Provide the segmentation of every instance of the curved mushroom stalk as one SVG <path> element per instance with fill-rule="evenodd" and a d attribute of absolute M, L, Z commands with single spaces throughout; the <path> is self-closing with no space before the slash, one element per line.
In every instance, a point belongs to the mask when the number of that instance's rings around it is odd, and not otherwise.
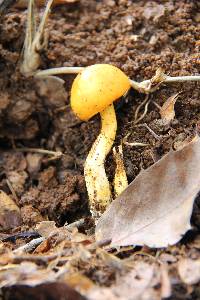
<path fill-rule="evenodd" d="M 84 172 L 87 190 L 88 191 L 90 207 L 92 215 L 96 220 L 106 208 L 111 201 L 111 194 L 109 182 L 106 175 L 104 165 L 105 159 L 111 148 L 115 139 L 117 127 L 117 124 L 115 112 L 113 104 L 104 109 L 100 114 L 101 116 L 102 124 L 101 131 L 94 143 L 87 157 L 84 168 Z"/>

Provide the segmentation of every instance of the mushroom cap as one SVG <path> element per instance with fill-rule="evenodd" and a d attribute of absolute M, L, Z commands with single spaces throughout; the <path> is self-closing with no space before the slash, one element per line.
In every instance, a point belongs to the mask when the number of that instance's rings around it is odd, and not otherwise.
<path fill-rule="evenodd" d="M 130 82 L 128 77 L 118 68 L 114 66 L 107 64 L 96 64 L 85 68 L 81 73 L 77 75 L 72 85 L 71 94 L 71 106 L 73 111 L 80 119 L 85 121 L 89 119 L 96 114 L 103 111 L 107 107 L 124 94 L 130 87 Z"/>

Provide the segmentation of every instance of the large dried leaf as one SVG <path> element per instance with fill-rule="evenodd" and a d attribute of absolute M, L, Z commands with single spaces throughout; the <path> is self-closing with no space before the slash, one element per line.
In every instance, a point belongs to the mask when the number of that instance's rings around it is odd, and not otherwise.
<path fill-rule="evenodd" d="M 190 221 L 194 199 L 200 189 L 200 138 L 196 137 L 195 139 L 182 149 L 177 151 L 171 151 L 159 161 L 148 169 L 140 173 L 136 178 L 119 197 L 115 200 L 101 217 L 97 225 L 96 232 L 96 237 L 98 240 L 105 239 L 111 239 L 111 246 L 141 245 L 146 245 L 150 247 L 165 247 L 177 243 L 181 238 L 185 232 L 191 228 Z"/>

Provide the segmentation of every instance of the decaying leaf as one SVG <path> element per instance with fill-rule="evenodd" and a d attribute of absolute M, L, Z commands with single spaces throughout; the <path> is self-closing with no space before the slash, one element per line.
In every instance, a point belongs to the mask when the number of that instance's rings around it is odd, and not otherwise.
<path fill-rule="evenodd" d="M 200 282 L 200 259 L 198 260 L 194 260 L 187 258 L 186 259 L 182 259 L 178 264 L 178 269 L 179 275 L 182 281 L 186 284 L 191 285 Z"/>
<path fill-rule="evenodd" d="M 191 228 L 190 221 L 194 200 L 200 188 L 200 138 L 196 137 L 189 144 L 179 151 L 171 151 L 147 170 L 141 172 L 136 178 L 118 198 L 112 202 L 110 206 L 104 214 L 100 218 L 96 228 L 96 236 L 97 240 L 110 239 L 112 246 L 140 245 L 146 245 L 150 247 L 165 247 L 177 243 L 181 238 L 185 232 Z"/>
<path fill-rule="evenodd" d="M 170 122 L 174 119 L 175 115 L 175 113 L 174 106 L 177 99 L 180 93 L 176 93 L 167 99 L 163 105 L 160 110 L 160 114 L 162 119 L 163 124 L 166 125 L 170 124 Z"/>
<path fill-rule="evenodd" d="M 8 229 L 17 227 L 17 226 L 21 225 L 22 221 L 21 217 L 20 210 L 13 200 L 5 193 L 4 192 L 0 190 L 0 224 L 4 229 Z"/>

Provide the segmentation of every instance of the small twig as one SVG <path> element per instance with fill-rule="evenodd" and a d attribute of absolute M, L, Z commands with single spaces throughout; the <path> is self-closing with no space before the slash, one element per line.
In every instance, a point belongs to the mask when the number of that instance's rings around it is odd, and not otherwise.
<path fill-rule="evenodd" d="M 45 237 L 41 237 L 36 239 L 35 239 L 24 245 L 18 248 L 13 251 L 14 254 L 19 254 L 25 252 L 29 252 L 33 250 L 40 244 L 45 240 Z"/>
<path fill-rule="evenodd" d="M 134 123 L 135 125 L 139 123 L 145 116 L 146 115 L 148 110 L 148 106 L 150 102 L 150 100 L 146 103 L 145 108 L 143 113 Z"/>
<path fill-rule="evenodd" d="M 142 106 L 145 105 L 148 100 L 149 96 L 150 95 L 146 95 L 144 100 L 139 104 L 135 112 L 134 119 L 136 121 L 138 117 L 138 114 Z"/>
<path fill-rule="evenodd" d="M 137 142 L 128 143 L 130 142 L 124 142 L 124 144 L 129 146 L 136 147 L 145 147 L 150 145 L 148 144 Z"/>
<path fill-rule="evenodd" d="M 130 83 L 133 89 L 134 89 L 140 92 L 147 93 L 147 94 L 152 92 L 156 90 L 160 85 L 160 84 L 165 83 L 183 82 L 194 81 L 200 81 L 200 75 L 188 76 L 176 76 L 172 77 L 164 74 L 164 73 L 162 74 L 163 76 L 162 81 L 158 82 L 159 83 L 154 86 L 152 86 L 152 79 L 141 81 L 143 82 L 137 82 L 133 80 L 130 79 Z"/>
<path fill-rule="evenodd" d="M 162 138 L 154 132 L 145 122 L 143 125 L 152 135 L 153 135 L 155 139 L 159 140 Z"/>
<path fill-rule="evenodd" d="M 148 144 L 147 144 L 139 142 L 133 142 L 129 143 L 127 140 L 130 135 L 130 131 L 122 140 L 122 143 L 125 145 L 131 146 L 135 147 L 133 146 L 138 147 L 144 147 L 150 145 Z"/>
<path fill-rule="evenodd" d="M 172 77 L 170 76 L 166 76 L 166 78 L 164 82 L 168 83 L 179 82 L 195 81 L 200 81 L 200 75 L 191 75 L 187 76 L 176 76 Z"/>
<path fill-rule="evenodd" d="M 19 152 L 24 152 L 37 153 L 49 155 L 55 156 L 53 157 L 56 158 L 56 159 L 61 157 L 63 154 L 63 153 L 59 151 L 55 152 L 57 151 L 52 151 L 44 149 L 36 148 L 30 148 L 25 147 L 21 148 L 18 148 L 14 149 L 14 151 Z"/>
<path fill-rule="evenodd" d="M 85 219 L 83 218 L 80 219 L 74 222 L 69 224 L 65 223 L 65 225 L 64 226 L 69 230 L 76 228 L 78 229 L 82 226 L 84 225 L 85 221 Z"/>
<path fill-rule="evenodd" d="M 157 103 L 154 101 L 151 102 L 160 110 L 158 111 L 160 111 L 162 107 Z"/>

